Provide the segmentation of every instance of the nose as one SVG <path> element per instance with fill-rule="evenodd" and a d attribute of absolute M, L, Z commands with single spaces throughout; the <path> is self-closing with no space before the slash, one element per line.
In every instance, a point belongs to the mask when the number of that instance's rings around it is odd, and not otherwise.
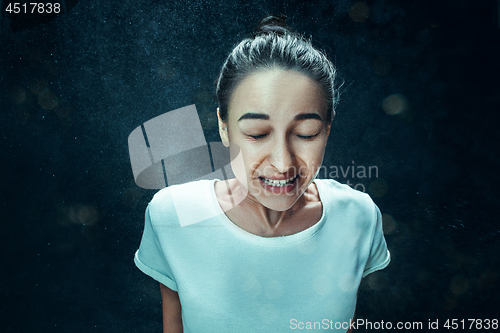
<path fill-rule="evenodd" d="M 273 145 L 272 150 L 269 157 L 269 162 L 277 171 L 281 173 L 285 173 L 289 171 L 293 164 L 294 155 L 290 147 L 290 146 L 286 140 L 281 140 Z"/>

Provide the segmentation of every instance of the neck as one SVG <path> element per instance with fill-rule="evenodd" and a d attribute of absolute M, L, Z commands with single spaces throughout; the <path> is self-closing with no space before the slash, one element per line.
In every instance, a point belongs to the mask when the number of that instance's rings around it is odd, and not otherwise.
<path fill-rule="evenodd" d="M 252 230 L 256 233 L 271 236 L 277 234 L 277 230 L 283 227 L 285 221 L 289 221 L 300 207 L 305 205 L 305 197 L 302 195 L 293 206 L 286 210 L 282 211 L 273 210 L 263 205 L 236 179 L 232 179 L 221 183 L 225 183 L 221 189 L 227 189 L 226 194 L 221 197 L 219 201 L 224 208 L 224 201 L 227 207 L 235 207 L 225 210 L 226 214 L 234 223 L 247 230 Z"/>
<path fill-rule="evenodd" d="M 248 194 L 243 202 L 241 208 L 250 211 L 256 217 L 255 221 L 257 221 L 261 227 L 265 230 L 270 232 L 274 231 L 282 225 L 285 220 L 290 217 L 293 213 L 293 209 L 296 205 L 289 209 L 282 211 L 273 210 L 269 208 L 264 206 L 254 198 L 251 194 Z"/>

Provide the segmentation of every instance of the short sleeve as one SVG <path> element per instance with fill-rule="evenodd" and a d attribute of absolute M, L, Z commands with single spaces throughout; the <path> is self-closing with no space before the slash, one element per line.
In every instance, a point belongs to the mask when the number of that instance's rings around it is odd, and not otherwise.
<path fill-rule="evenodd" d="M 366 263 L 365 268 L 363 272 L 363 277 L 364 277 L 373 272 L 385 268 L 389 263 L 391 259 L 384 236 L 383 232 L 382 223 L 382 219 L 380 211 L 378 207 L 374 204 L 376 216 L 376 222 L 375 227 L 373 231 L 372 243 L 369 257 Z"/>
<path fill-rule="evenodd" d="M 145 225 L 139 249 L 135 253 L 134 261 L 136 265 L 142 272 L 168 287 L 172 290 L 177 291 L 177 286 L 170 267 L 165 257 L 165 254 L 162 249 L 160 241 L 155 230 L 153 221 L 152 221 L 150 212 L 151 208 L 151 202 L 146 209 L 145 216 Z"/>

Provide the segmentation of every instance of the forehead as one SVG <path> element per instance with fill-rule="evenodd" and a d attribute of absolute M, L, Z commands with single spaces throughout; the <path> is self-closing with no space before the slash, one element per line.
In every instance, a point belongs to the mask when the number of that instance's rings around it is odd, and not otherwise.
<path fill-rule="evenodd" d="M 300 113 L 309 112 L 318 113 L 322 119 L 326 119 L 327 107 L 324 95 L 318 83 L 306 75 L 292 70 L 269 69 L 253 73 L 246 77 L 236 88 L 231 97 L 228 108 L 228 115 L 230 119 L 237 119 L 243 114 L 247 112 L 262 113 L 268 114 L 271 119 L 291 119 L 296 115 Z"/>

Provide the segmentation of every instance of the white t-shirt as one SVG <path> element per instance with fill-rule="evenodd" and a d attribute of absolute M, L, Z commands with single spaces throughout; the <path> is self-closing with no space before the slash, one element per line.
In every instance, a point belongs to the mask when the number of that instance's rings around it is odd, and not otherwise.
<path fill-rule="evenodd" d="M 263 237 L 252 234 L 240 228 L 230 221 L 219 206 L 214 189 L 214 180 L 204 180 L 165 188 L 156 193 L 146 209 L 144 231 L 141 243 L 134 260 L 140 270 L 178 293 L 181 301 L 184 332 L 199 333 L 289 332 L 309 326 L 322 331 L 335 330 L 336 323 L 348 322 L 353 318 L 356 302 L 356 296 L 361 278 L 374 271 L 385 268 L 391 260 L 383 234 L 380 211 L 368 195 L 332 180 L 315 180 L 323 208 L 322 217 L 316 224 L 296 234 L 278 237 Z"/>

